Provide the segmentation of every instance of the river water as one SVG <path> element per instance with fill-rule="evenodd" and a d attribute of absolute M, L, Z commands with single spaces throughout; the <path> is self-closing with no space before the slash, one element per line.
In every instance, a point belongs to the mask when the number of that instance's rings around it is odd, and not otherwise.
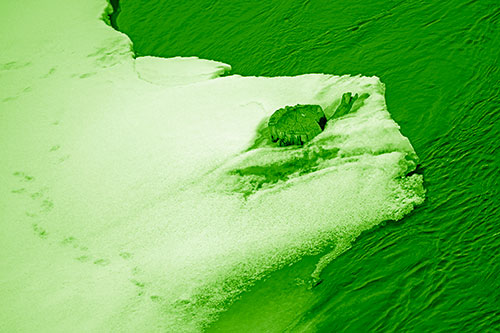
<path fill-rule="evenodd" d="M 419 172 L 424 174 L 427 200 L 399 223 L 389 222 L 362 234 L 348 251 L 328 265 L 323 274 L 323 283 L 312 290 L 298 287 L 292 281 L 311 270 L 314 260 L 307 258 L 259 282 L 228 309 L 209 329 L 217 331 L 387 331 L 500 331 L 500 222 L 498 204 L 499 193 L 500 85 L 499 55 L 500 45 L 500 4 L 496 1 L 358 1 L 276 0 L 267 2 L 252 0 L 190 1 L 136 0 L 120 2 L 120 13 L 116 19 L 116 26 L 131 38 L 137 55 L 171 56 L 195 56 L 231 64 L 234 73 L 249 76 L 288 76 L 308 73 L 347 74 L 379 77 L 386 85 L 386 101 L 392 117 L 401 127 L 401 132 L 408 137 L 420 158 Z"/>

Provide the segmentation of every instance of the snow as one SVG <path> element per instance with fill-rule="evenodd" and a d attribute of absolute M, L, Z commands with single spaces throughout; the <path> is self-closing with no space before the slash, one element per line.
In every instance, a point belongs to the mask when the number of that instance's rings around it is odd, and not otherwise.
<path fill-rule="evenodd" d="M 194 58 L 133 58 L 130 39 L 100 21 L 106 5 L 102 0 L 68 1 L 41 0 L 33 3 L 25 1 L 0 3 L 0 22 L 2 50 L 0 57 L 0 233 L 0 321 L 10 331 L 157 331 L 198 331 L 255 280 L 306 255 L 320 253 L 337 244 L 348 244 L 360 233 L 387 219 L 400 219 L 424 199 L 421 176 L 404 177 L 415 168 L 416 154 L 386 110 L 383 85 L 377 78 L 323 75 L 319 74 L 276 78 L 229 76 L 219 77 L 230 69 L 230 65 Z M 345 91 L 369 95 L 355 112 L 332 123 L 303 150 L 262 147 L 246 151 L 255 139 L 257 127 L 279 107 L 297 104 L 320 104 L 324 109 L 336 105 Z M 313 170 L 305 174 L 293 173 L 273 184 L 263 175 L 238 176 L 234 171 L 251 167 L 267 172 L 288 162 L 303 158 L 304 154 L 317 160 Z M 258 191 L 250 187 L 257 181 L 263 185 Z M 332 156 L 323 151 L 336 151 Z"/>
<path fill-rule="evenodd" d="M 185 57 L 163 58 L 147 56 L 135 59 L 135 69 L 138 74 L 139 78 L 151 83 L 166 86 L 176 86 L 199 82 L 216 78 L 221 76 L 231 70 L 231 66 L 223 63 L 209 60 L 200 59 L 196 57 Z"/>

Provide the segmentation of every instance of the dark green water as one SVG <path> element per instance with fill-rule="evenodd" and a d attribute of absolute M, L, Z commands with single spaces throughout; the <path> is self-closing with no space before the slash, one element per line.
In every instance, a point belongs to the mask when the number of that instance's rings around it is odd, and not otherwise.
<path fill-rule="evenodd" d="M 500 3 L 496 1 L 294 1 L 224 0 L 220 1 L 136 0 L 120 2 L 121 12 L 116 21 L 119 28 L 132 38 L 137 55 L 176 56 L 197 56 L 229 63 L 236 74 L 275 76 L 313 73 L 377 75 L 386 85 L 386 97 L 389 110 L 418 153 L 428 192 L 426 202 L 401 222 L 386 224 L 363 234 L 351 249 L 331 263 L 323 274 L 324 282 L 312 291 L 299 290 L 292 281 L 313 266 L 306 260 L 259 283 L 229 309 L 211 329 L 218 331 L 367 331 L 500 331 L 500 216 L 499 212 L 500 100 Z"/>

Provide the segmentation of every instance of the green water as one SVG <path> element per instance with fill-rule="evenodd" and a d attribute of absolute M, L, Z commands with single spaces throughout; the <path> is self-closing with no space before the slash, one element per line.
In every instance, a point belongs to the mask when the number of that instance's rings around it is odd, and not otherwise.
<path fill-rule="evenodd" d="M 275 76 L 315 73 L 377 75 L 386 85 L 386 98 L 389 110 L 418 153 L 427 191 L 427 201 L 401 222 L 383 225 L 361 235 L 351 249 L 331 263 L 322 275 L 324 282 L 311 291 L 296 286 L 293 280 L 311 270 L 313 260 L 307 259 L 270 277 L 242 296 L 211 328 L 216 331 L 372 331 L 500 331 L 500 222 L 498 209 L 500 78 L 499 64 L 500 36 L 500 3 L 496 1 L 281 1 L 201 0 L 196 2 L 137 0 L 121 2 L 121 12 L 116 21 L 119 28 L 132 38 L 137 55 L 176 56 L 195 56 L 229 63 L 236 74 Z"/>

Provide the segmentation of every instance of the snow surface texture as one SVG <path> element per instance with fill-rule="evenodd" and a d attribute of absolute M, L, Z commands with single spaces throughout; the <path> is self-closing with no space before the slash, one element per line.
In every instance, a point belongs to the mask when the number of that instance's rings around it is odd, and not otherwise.
<path fill-rule="evenodd" d="M 10 32 L 1 35 L 0 72 L 0 247 L 0 322 L 7 331 L 194 331 L 202 329 L 245 288 L 272 271 L 297 261 L 304 256 L 334 250 L 319 263 L 312 277 L 317 279 L 324 265 L 346 248 L 360 233 L 385 220 L 399 220 L 423 200 L 422 178 L 418 175 L 405 176 L 416 167 L 416 154 L 386 110 L 383 84 L 375 77 L 316 75 L 271 78 L 230 76 L 215 78 L 229 69 L 228 65 L 194 58 L 184 59 L 132 58 L 130 39 L 99 21 L 105 6 L 104 0 L 75 1 L 42 0 L 34 2 L 16 1 L 0 2 L 0 29 Z M 297 104 L 318 104 L 327 110 L 337 104 L 346 90 L 366 96 L 354 106 L 355 112 L 327 125 L 325 130 L 302 149 L 256 145 L 259 127 L 277 108 Z"/>
<path fill-rule="evenodd" d="M 149 82 L 160 85 L 169 86 L 173 86 L 189 84 L 216 78 L 231 70 L 231 66 L 219 62 L 201 59 L 194 57 L 186 57 L 162 58 L 148 56 L 144 57 L 140 57 L 135 60 L 135 68 L 140 78 Z"/>

